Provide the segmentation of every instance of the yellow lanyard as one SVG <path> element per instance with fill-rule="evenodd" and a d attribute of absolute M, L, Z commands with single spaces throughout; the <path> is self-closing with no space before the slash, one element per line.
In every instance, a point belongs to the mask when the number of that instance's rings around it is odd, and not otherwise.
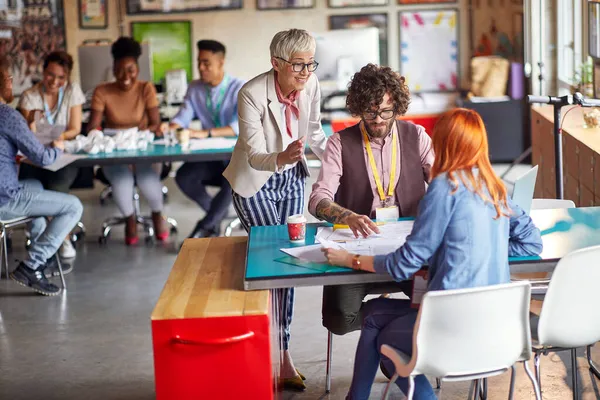
<path fill-rule="evenodd" d="M 370 166 L 371 167 L 376 185 L 381 201 L 385 203 L 387 198 L 378 171 L 374 158 L 368 135 L 362 123 L 361 122 L 360 126 L 366 148 Z M 394 196 L 396 170 L 397 150 L 397 137 L 396 132 L 392 132 L 392 153 L 391 160 L 390 177 L 388 189 L 388 197 Z"/>

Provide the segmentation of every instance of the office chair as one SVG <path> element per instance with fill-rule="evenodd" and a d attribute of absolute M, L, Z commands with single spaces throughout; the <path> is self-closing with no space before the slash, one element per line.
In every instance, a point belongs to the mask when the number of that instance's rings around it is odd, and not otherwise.
<path fill-rule="evenodd" d="M 146 233 L 146 242 L 150 243 L 154 241 L 154 230 L 151 216 L 143 216 L 141 213 L 139 193 L 135 187 L 134 192 L 133 201 L 137 224 L 142 226 Z M 113 226 L 118 225 L 123 225 L 127 222 L 125 217 L 113 217 L 104 221 L 102 225 L 102 232 L 98 239 L 100 244 L 106 244 Z M 103 169 L 99 168 L 95 174 L 95 178 L 106 185 L 110 188 L 110 183 L 104 174 Z M 160 178 L 162 181 L 168 176 L 171 170 L 171 163 L 163 163 Z M 167 216 L 166 221 L 170 226 L 170 231 L 172 234 L 176 234 L 178 225 L 176 220 Z M 101 193 L 100 203 L 104 205 L 105 199 L 109 197 L 112 192 L 112 188 L 109 192 L 106 187 L 102 192 L 107 194 L 103 197 Z M 163 195 L 166 195 L 164 185 L 163 187 Z"/>

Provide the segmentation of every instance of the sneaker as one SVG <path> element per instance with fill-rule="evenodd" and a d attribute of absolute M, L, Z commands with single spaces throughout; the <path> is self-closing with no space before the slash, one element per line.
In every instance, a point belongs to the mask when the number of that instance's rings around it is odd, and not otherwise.
<path fill-rule="evenodd" d="M 76 256 L 76 252 L 75 248 L 70 240 L 71 239 L 66 239 L 63 243 L 60 248 L 59 253 L 60 258 L 65 259 L 70 259 L 75 257 Z"/>
<path fill-rule="evenodd" d="M 22 261 L 15 270 L 10 273 L 10 278 L 23 286 L 31 288 L 36 292 L 46 296 L 54 296 L 60 294 L 61 289 L 48 281 L 41 269 L 33 270 L 27 267 Z"/>
<path fill-rule="evenodd" d="M 49 278 L 56 277 L 60 276 L 60 274 L 57 261 L 55 255 L 47 261 L 46 266 L 42 267 L 45 277 L 49 279 Z M 73 271 L 73 262 L 61 262 L 62 272 L 63 270 L 63 276 Z"/>

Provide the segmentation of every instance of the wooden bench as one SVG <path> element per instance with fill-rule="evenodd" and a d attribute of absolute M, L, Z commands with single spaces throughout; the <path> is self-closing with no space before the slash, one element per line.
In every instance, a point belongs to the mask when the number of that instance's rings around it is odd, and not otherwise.
<path fill-rule="evenodd" d="M 274 378 L 271 345 L 270 299 L 268 291 L 243 291 L 243 277 L 246 258 L 247 237 L 223 237 L 206 239 L 189 239 L 185 241 L 151 316 L 152 326 L 156 391 L 157 399 L 273 399 Z"/>

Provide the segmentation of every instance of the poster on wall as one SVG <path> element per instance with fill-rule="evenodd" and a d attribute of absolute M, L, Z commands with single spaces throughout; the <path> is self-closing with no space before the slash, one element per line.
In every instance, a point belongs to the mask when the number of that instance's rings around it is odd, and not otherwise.
<path fill-rule="evenodd" d="M 459 72 L 458 57 L 458 42 L 457 11 L 453 9 L 431 10 L 399 13 L 400 49 L 400 72 L 404 75 L 411 90 L 415 92 L 436 92 L 453 91 L 457 89 Z"/>
<path fill-rule="evenodd" d="M 16 96 L 42 79 L 43 60 L 48 53 L 58 50 L 65 50 L 66 44 L 64 25 L 64 12 L 62 0 L 0 0 L 0 57 L 7 57 L 12 66 L 13 82 L 13 90 Z"/>
<path fill-rule="evenodd" d="M 130 15 L 138 14 L 167 13 L 178 13 L 194 11 L 221 10 L 232 9 L 238 9 L 242 8 L 242 0 L 126 0 L 126 12 Z"/>
<path fill-rule="evenodd" d="M 257 0 L 257 10 L 274 10 L 289 9 L 314 8 L 314 0 Z"/>
<path fill-rule="evenodd" d="M 185 70 L 188 82 L 192 79 L 192 54 L 191 21 L 151 21 L 149 22 L 131 22 L 131 34 L 133 38 L 140 42 L 145 42 L 149 43 L 152 56 L 152 62 L 153 82 L 160 85 L 165 77 L 165 73 L 169 70 L 181 69 Z"/>
<path fill-rule="evenodd" d="M 382 13 L 380 14 L 368 14 L 340 15 L 330 16 L 330 29 L 334 30 L 339 29 L 359 29 L 373 27 L 379 28 L 379 43 L 380 65 L 388 65 L 388 19 L 387 14 Z"/>
<path fill-rule="evenodd" d="M 107 0 L 78 0 L 79 6 L 79 25 L 81 29 L 106 29 L 108 25 L 108 7 Z"/>
<path fill-rule="evenodd" d="M 358 7 L 380 6 L 388 4 L 388 0 L 328 0 L 328 4 L 330 8 Z"/>

